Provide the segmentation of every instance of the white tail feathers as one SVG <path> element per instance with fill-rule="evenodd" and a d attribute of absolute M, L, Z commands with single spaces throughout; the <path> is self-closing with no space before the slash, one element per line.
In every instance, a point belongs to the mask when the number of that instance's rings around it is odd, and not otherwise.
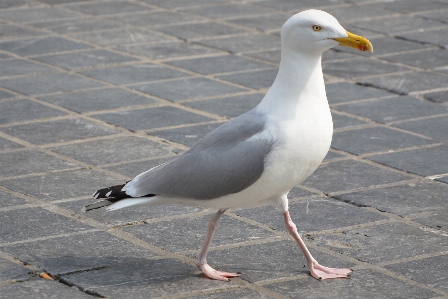
<path fill-rule="evenodd" d="M 147 205 L 151 206 L 152 205 L 156 205 L 155 201 L 157 201 L 156 197 L 144 197 L 142 198 L 131 198 L 123 199 L 112 204 L 106 208 L 106 211 L 112 211 L 127 207 L 134 206 L 140 206 Z"/>

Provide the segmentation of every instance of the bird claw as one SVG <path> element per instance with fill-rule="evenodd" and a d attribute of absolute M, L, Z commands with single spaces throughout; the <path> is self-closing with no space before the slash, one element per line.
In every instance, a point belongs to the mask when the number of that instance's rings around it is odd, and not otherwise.
<path fill-rule="evenodd" d="M 352 272 L 352 270 L 350 269 L 346 269 L 330 268 L 317 264 L 311 263 L 310 265 L 310 269 L 311 275 L 315 278 L 319 280 L 329 279 L 342 278 L 351 278 L 350 272 Z"/>
<path fill-rule="evenodd" d="M 199 266 L 206 277 L 217 280 L 225 281 L 229 281 L 229 278 L 233 278 L 238 277 L 242 274 L 234 273 L 224 272 L 216 270 L 211 267 L 207 264 L 205 264 Z"/>

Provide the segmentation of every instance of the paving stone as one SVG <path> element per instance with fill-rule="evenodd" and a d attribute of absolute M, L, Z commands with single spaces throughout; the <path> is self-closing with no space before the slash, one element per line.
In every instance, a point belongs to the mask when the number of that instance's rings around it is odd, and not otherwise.
<path fill-rule="evenodd" d="M 447 176 L 443 176 L 443 177 L 438 178 L 435 180 L 442 182 L 448 183 L 448 177 Z"/>
<path fill-rule="evenodd" d="M 92 15 L 104 15 L 120 13 L 133 12 L 137 11 L 150 10 L 149 6 L 140 5 L 140 4 L 127 1 L 106 1 L 108 2 L 100 1 L 90 1 L 86 3 L 77 3 L 64 6 L 66 8 L 77 11 Z"/>
<path fill-rule="evenodd" d="M 446 10 L 436 10 L 438 11 L 419 12 L 416 14 L 419 16 L 421 16 L 425 18 L 426 19 L 431 19 L 440 21 L 444 23 L 448 23 L 448 15 L 446 14 Z"/>
<path fill-rule="evenodd" d="M 44 35 L 44 33 L 38 30 L 28 29 L 30 28 L 24 28 L 16 25 L 8 24 L 2 24 L 0 27 L 0 40 L 11 39 L 11 38 L 30 37 L 35 37 L 40 35 Z"/>
<path fill-rule="evenodd" d="M 441 103 L 448 102 L 448 91 L 439 91 L 441 92 L 436 92 L 426 93 L 422 95 L 425 98 L 431 101 L 437 102 Z"/>
<path fill-rule="evenodd" d="M 71 3 L 78 2 L 82 2 L 87 0 L 40 0 L 40 2 L 46 3 L 51 5 L 58 4 Z"/>
<path fill-rule="evenodd" d="M 240 16 L 246 15 L 259 14 L 273 12 L 273 10 L 268 8 L 250 4 L 250 3 L 227 3 L 215 5 L 205 6 L 191 8 L 185 8 L 181 10 L 183 11 L 198 15 L 205 16 L 209 18 L 224 18 Z"/>
<path fill-rule="evenodd" d="M 202 74 L 206 75 L 220 73 L 242 71 L 272 67 L 270 64 L 260 62 L 250 59 L 239 56 L 231 55 L 226 56 L 210 57 L 199 58 L 195 59 L 177 60 L 168 62 L 168 64 Z"/>
<path fill-rule="evenodd" d="M 0 130 L 7 134 L 34 144 L 41 144 L 61 142 L 91 138 L 101 136 L 105 136 L 120 133 L 117 130 L 89 121 L 79 118 L 73 119 L 66 119 L 36 123 L 13 126 L 0 129 Z"/>
<path fill-rule="evenodd" d="M 398 15 L 390 18 L 384 18 L 366 21 L 361 22 L 354 24 L 354 26 L 367 29 L 372 30 L 386 34 L 392 34 L 405 31 L 415 30 L 416 28 L 421 29 L 430 29 L 444 24 L 427 18 L 416 17 L 418 16 L 401 15 L 403 16 Z M 432 16 L 434 12 L 432 12 L 427 14 Z M 375 53 L 377 49 L 380 50 L 379 48 L 375 48 Z M 397 41 L 396 39 L 393 40 Z"/>
<path fill-rule="evenodd" d="M 73 37 L 90 43 L 97 44 L 103 46 L 114 46 L 127 45 L 135 43 L 157 42 L 162 41 L 169 41 L 171 38 L 156 33 L 138 29 L 119 28 L 106 31 L 101 31 L 89 32 L 85 33 L 73 34 Z"/>
<path fill-rule="evenodd" d="M 324 63 L 335 60 L 345 59 L 349 58 L 350 59 L 354 59 L 359 58 L 359 53 L 365 53 L 357 50 L 356 52 L 350 53 L 341 50 L 345 49 L 341 47 L 337 48 L 341 51 L 332 50 L 331 49 L 326 51 L 322 54 L 322 60 Z"/>
<path fill-rule="evenodd" d="M 218 76 L 218 78 L 224 80 L 255 89 L 260 89 L 267 88 L 271 87 L 276 77 L 278 72 L 278 68 L 271 68 L 269 69 L 252 71 L 250 72 L 239 73 L 235 74 L 225 75 Z"/>
<path fill-rule="evenodd" d="M 402 275 L 410 279 L 423 283 L 432 287 L 440 289 L 444 291 L 448 291 L 448 276 L 445 271 L 448 260 L 448 255 L 440 255 L 442 256 L 433 257 L 389 265 L 386 266 L 386 268 Z"/>
<path fill-rule="evenodd" d="M 430 144 L 436 143 L 433 141 L 395 130 L 383 127 L 374 127 L 372 128 L 362 128 L 357 130 L 353 130 L 340 132 L 336 132 L 333 134 L 332 147 L 333 148 L 359 155 L 375 152 L 386 151 L 390 151 L 397 149 Z"/>
<path fill-rule="evenodd" d="M 224 250 L 218 250 L 210 251 L 207 257 L 212 266 L 227 272 L 242 272 L 241 278 L 252 283 L 253 282 L 263 281 L 281 278 L 301 275 L 306 280 L 315 280 L 309 276 L 309 271 L 305 263 L 305 259 L 297 244 L 292 239 L 289 241 L 278 241 L 261 244 L 232 248 Z M 314 258 L 322 264 L 333 267 L 352 267 L 353 264 L 328 255 L 315 250 L 311 250 Z"/>
<path fill-rule="evenodd" d="M 124 62 L 132 61 L 136 61 L 137 59 L 126 55 L 118 54 L 110 51 L 99 49 L 101 50 L 91 50 L 84 52 L 71 53 L 61 54 L 55 54 L 47 56 L 41 56 L 35 59 L 41 61 L 67 69 L 71 69 L 85 67 L 98 66 L 117 63 Z"/>
<path fill-rule="evenodd" d="M 292 15 L 285 13 L 280 12 L 276 13 L 270 13 L 269 15 L 255 16 L 248 16 L 233 18 L 230 20 L 226 20 L 226 22 L 236 24 L 242 26 L 253 28 L 264 31 L 275 30 L 279 30 L 284 23 Z M 258 5 L 264 2 L 254 2 Z"/>
<path fill-rule="evenodd" d="M 95 115 L 93 117 L 114 125 L 122 127 L 132 131 L 136 131 L 163 127 L 197 123 L 201 122 L 212 121 L 213 119 L 177 108 L 168 106 L 133 110 L 120 111 L 111 113 L 107 113 Z"/>
<path fill-rule="evenodd" d="M 436 232 L 441 234 L 448 233 L 448 213 L 446 210 L 446 204 L 445 206 L 436 211 L 434 211 L 431 215 L 415 219 L 413 219 L 413 221 L 434 229 L 433 232 Z"/>
<path fill-rule="evenodd" d="M 428 90 L 437 88 L 446 87 L 448 83 L 448 76 L 442 76 L 438 74 L 430 72 L 407 72 L 409 73 L 400 74 L 399 76 L 395 75 L 383 75 L 385 76 L 356 80 L 361 84 L 375 87 L 384 89 L 400 94 L 407 94 L 411 92 Z"/>
<path fill-rule="evenodd" d="M 85 271 L 94 269 L 122 264 L 145 262 L 149 258 L 155 257 L 155 253 L 104 232 L 93 232 L 88 233 L 50 239 L 2 247 L 2 250 L 12 255 L 19 260 L 43 269 L 52 276 L 58 276 L 80 271 Z"/>
<path fill-rule="evenodd" d="M 0 7 L 1 9 L 6 8 L 14 8 L 34 6 L 37 6 L 38 4 L 29 0 L 5 0 L 0 3 Z"/>
<path fill-rule="evenodd" d="M 132 14 L 118 15 L 112 15 L 107 17 L 110 19 L 139 27 L 144 27 L 153 28 L 157 26 L 163 27 L 179 23 L 186 23 L 196 21 L 203 21 L 204 18 L 197 16 L 181 14 L 176 12 L 155 10 L 156 11 L 149 11 L 137 12 Z"/>
<path fill-rule="evenodd" d="M 207 78 L 195 77 L 193 78 L 186 78 L 162 82 L 151 83 L 131 86 L 131 88 L 174 102 L 189 99 L 197 99 L 214 96 L 236 93 L 246 91 L 245 89 L 237 87 L 217 81 L 211 80 Z"/>
<path fill-rule="evenodd" d="M 246 56 L 254 57 L 276 63 L 280 64 L 281 52 L 280 50 L 269 50 L 267 51 L 258 52 L 250 53 L 245 53 Z"/>
<path fill-rule="evenodd" d="M 27 268 L 21 265 L 8 261 L 9 260 L 0 259 L 0 282 L 2 282 L 10 280 L 19 281 L 23 281 L 29 278 L 30 274 L 29 276 L 30 269 Z M 6 285 L 2 285 L 2 289 L 3 291 L 3 287 Z"/>
<path fill-rule="evenodd" d="M 322 235 L 316 235 L 309 237 L 318 245 L 329 247 L 341 253 L 355 258 L 362 261 L 375 264 L 400 259 L 414 257 L 419 255 L 435 253 L 444 251 L 448 243 L 447 238 L 430 232 L 426 232 L 420 228 L 397 222 L 392 222 L 373 226 L 346 230 L 341 233 Z"/>
<path fill-rule="evenodd" d="M 18 10 L 14 10 L 0 11 L 0 18 L 8 20 L 15 22 L 27 22 L 57 19 L 69 18 L 83 16 L 77 13 L 74 13 L 54 7 L 32 7 Z"/>
<path fill-rule="evenodd" d="M 46 72 L 57 71 L 56 69 L 36 63 L 30 61 L 19 59 L 13 59 L 11 60 L 6 60 L 0 61 L 0 67 L 2 71 L 0 77 L 3 77 L 19 75 L 32 74 Z"/>
<path fill-rule="evenodd" d="M 387 96 L 394 95 L 386 91 L 374 88 L 366 87 L 361 85 L 350 83 L 342 82 L 338 82 L 340 83 L 326 84 L 325 88 L 326 90 L 328 100 L 330 104 L 336 104 L 340 103 L 373 98 L 377 98 Z"/>
<path fill-rule="evenodd" d="M 41 29 L 43 29 L 60 34 L 66 34 L 84 32 L 98 30 L 103 30 L 108 29 L 108 30 L 119 27 L 119 25 L 113 22 L 107 20 L 101 19 L 87 18 L 82 18 L 75 19 L 65 20 L 67 19 L 59 20 L 49 20 L 43 21 L 41 20 L 26 24 L 29 26 L 32 26 Z"/>
<path fill-rule="evenodd" d="M 182 127 L 178 128 L 155 131 L 150 132 L 147 134 L 156 136 L 172 141 L 183 144 L 189 146 L 193 146 L 204 137 L 204 136 L 224 123 L 214 123 L 212 124 L 207 124 L 195 126 Z"/>
<path fill-rule="evenodd" d="M 394 53 L 398 52 L 402 52 L 423 49 L 428 48 L 431 46 L 407 40 L 399 39 L 395 37 L 385 36 L 381 36 L 379 37 L 368 38 L 372 44 L 374 48 L 374 53 L 368 52 L 363 52 L 353 48 L 349 47 L 339 47 L 338 49 L 359 55 L 368 57 Z M 380 58 L 386 60 L 395 61 L 389 59 L 388 60 L 389 56 Z M 356 34 L 363 34 L 356 32 L 360 30 L 355 30 Z"/>
<path fill-rule="evenodd" d="M 448 8 L 448 3 L 444 3 L 441 1 L 430 1 L 422 2 L 418 0 L 404 0 L 400 1 L 386 2 L 381 3 L 381 2 L 376 5 L 387 9 L 405 13 L 421 12 L 422 11 L 437 10 L 444 9 Z"/>
<path fill-rule="evenodd" d="M 0 191 L 0 196 L 2 204 L 2 207 L 7 207 L 19 205 L 27 204 L 29 203 L 25 200 L 10 194 L 2 191 Z M 1 265 L 0 267 L 1 269 Z M 1 277 L 1 273 L 0 275 Z"/>
<path fill-rule="evenodd" d="M 142 138 L 132 137 L 118 137 L 109 139 L 92 141 L 52 148 L 52 151 L 62 154 L 67 155 L 84 162 L 96 165 L 100 165 L 121 162 L 144 158 L 148 158 L 171 154 L 171 147 L 159 144 Z"/>
<path fill-rule="evenodd" d="M 428 119 L 413 121 L 401 123 L 394 125 L 394 126 L 410 131 L 434 138 L 437 140 L 448 142 L 448 131 L 441 128 L 448 128 L 448 119 L 445 115 L 440 117 L 432 118 Z"/>
<path fill-rule="evenodd" d="M 329 7 L 324 10 L 329 13 L 339 20 L 343 21 L 343 23 L 348 22 L 360 21 L 364 22 L 365 18 L 383 17 L 397 14 L 396 12 L 380 8 L 376 3 L 372 5 L 353 6 L 343 7 L 334 7 L 336 8 Z"/>
<path fill-rule="evenodd" d="M 140 56 L 155 60 L 166 59 L 170 58 L 183 57 L 187 57 L 192 56 L 209 54 L 222 53 L 222 51 L 208 47 L 203 46 L 194 44 L 187 44 L 183 42 L 166 42 L 164 43 L 151 44 L 143 45 L 132 45 L 128 46 L 126 45 L 118 46 L 118 49 L 122 51 L 127 52 Z"/>
<path fill-rule="evenodd" d="M 64 276 L 61 281 L 70 285 L 74 285 L 108 298 L 129 298 L 129 294 L 132 294 L 132 298 L 138 299 L 143 298 L 157 298 L 164 297 L 180 293 L 185 293 L 196 290 L 208 290 L 221 289 L 234 286 L 232 282 L 224 284 L 220 281 L 206 279 L 196 274 L 197 268 L 191 265 L 185 264 L 173 259 L 162 259 L 160 260 L 150 260 L 137 263 L 125 264 L 98 270 Z"/>
<path fill-rule="evenodd" d="M 343 115 L 332 113 L 333 127 L 335 129 L 346 128 L 356 126 L 364 125 L 368 124 L 367 122 Z"/>
<path fill-rule="evenodd" d="M 445 163 L 448 152 L 448 147 L 444 145 L 434 147 L 386 154 L 367 157 L 368 159 L 399 169 L 424 176 L 428 176 L 448 173 L 448 165 Z"/>
<path fill-rule="evenodd" d="M 96 190 L 103 186 L 110 186 L 120 184 L 123 180 L 112 177 L 106 174 L 90 170 L 77 170 L 73 171 L 61 172 L 29 177 L 2 181 L 1 184 L 8 188 L 45 201 L 50 201 L 85 196 L 89 196 Z"/>
<path fill-rule="evenodd" d="M 447 48 L 448 44 L 448 38 L 445 33 L 447 29 L 446 26 L 445 28 L 430 30 L 425 30 L 424 33 L 420 32 L 407 33 L 403 34 L 399 34 L 399 37 L 419 42 L 432 44 Z"/>
<path fill-rule="evenodd" d="M 352 78 L 382 74 L 405 71 L 407 68 L 386 63 L 375 60 L 361 58 L 347 61 L 343 61 L 327 62 L 323 63 L 323 72 L 330 75 L 347 79 Z"/>
<path fill-rule="evenodd" d="M 292 10 L 299 11 L 303 10 L 317 7 L 322 6 L 326 6 L 345 3 L 343 1 L 337 0 L 304 0 L 299 2 L 294 0 L 270 0 L 266 1 L 258 1 L 254 3 L 262 6 L 271 7 L 276 9 L 280 9 L 286 11 Z"/>
<path fill-rule="evenodd" d="M 222 98 L 183 103 L 183 105 L 216 114 L 229 118 L 236 117 L 254 108 L 261 101 L 265 94 L 260 94 L 256 93 L 258 94 L 253 94 L 237 96 L 234 96 Z"/>
<path fill-rule="evenodd" d="M 0 244 L 4 243 L 20 241 L 59 234 L 79 232 L 91 229 L 91 227 L 57 214 L 48 211 L 37 207 L 32 208 L 28 208 L 5 211 L 1 212 L 3 232 L 0 236 Z"/>
<path fill-rule="evenodd" d="M 424 52 L 412 53 L 407 53 L 389 56 L 381 58 L 390 61 L 397 62 L 418 67 L 428 69 L 445 66 L 448 65 L 448 51 L 444 50 L 435 49 L 433 50 L 429 50 Z"/>
<path fill-rule="evenodd" d="M 352 189 L 368 187 L 378 185 L 406 180 L 411 178 L 410 177 L 378 167 L 353 160 L 345 160 L 322 165 L 307 179 L 302 184 L 302 185 L 315 188 L 327 193 Z"/>
<path fill-rule="evenodd" d="M 428 102 L 419 100 L 408 96 L 399 96 L 390 98 L 374 100 L 362 102 L 338 105 L 336 109 L 354 114 L 371 119 L 380 123 L 384 123 L 434 115 L 446 113 L 448 112 L 447 108 L 443 107 L 443 106 Z"/>
<path fill-rule="evenodd" d="M 338 153 L 334 152 L 330 150 L 327 154 L 325 158 L 323 159 L 325 160 L 329 160 L 339 158 L 344 158 L 345 156 Z"/>
<path fill-rule="evenodd" d="M 66 108 L 80 113 L 127 107 L 142 105 L 156 104 L 161 102 L 152 98 L 143 96 L 139 94 L 118 88 L 109 88 L 105 89 L 93 90 L 59 94 L 51 96 L 39 96 L 40 99 Z"/>
<path fill-rule="evenodd" d="M 194 213 L 202 211 L 202 208 L 196 207 L 189 207 L 178 205 L 168 205 L 147 207 L 149 206 L 130 207 L 111 212 L 108 212 L 103 209 L 98 209 L 87 212 L 82 212 L 81 209 L 85 206 L 95 202 L 99 200 L 92 198 L 58 203 L 57 205 L 65 209 L 71 210 L 75 213 L 84 217 L 90 218 L 102 223 L 112 226 L 130 224 L 128 223 L 134 224 L 139 221 L 144 221 L 157 218 L 176 215 Z M 100 184 L 88 191 L 92 193 L 99 188 L 110 186 L 109 184 L 102 185 Z"/>
<path fill-rule="evenodd" d="M 403 185 L 356 192 L 347 194 L 343 194 L 335 196 L 338 199 L 352 204 L 358 206 L 366 206 L 373 207 L 379 210 L 402 216 L 406 216 L 410 214 L 428 211 L 437 211 L 447 207 L 448 201 L 444 195 L 448 190 L 448 186 L 445 184 L 425 181 L 421 181 L 416 183 L 410 183 Z"/>
<path fill-rule="evenodd" d="M 104 86 L 104 84 L 77 75 L 66 73 L 60 73 L 58 74 L 53 74 L 11 79 L 0 80 L 0 86 L 25 94 L 30 95 L 45 94 L 57 92 L 66 92 L 74 90 Z"/>
<path fill-rule="evenodd" d="M 194 218 L 174 219 L 171 220 L 123 228 L 124 231 L 138 237 L 138 238 L 169 251 L 175 252 L 201 249 L 205 238 L 209 220 L 212 215 L 207 215 Z M 220 218 L 218 228 L 215 232 L 211 246 L 220 246 L 268 238 L 277 236 L 273 233 L 262 229 L 256 226 L 239 221 L 226 215 Z M 166 238 L 167 234 L 169 234 L 170 238 Z"/>
<path fill-rule="evenodd" d="M 272 36 L 268 36 L 260 34 L 252 34 L 245 36 L 239 36 L 225 37 L 200 41 L 198 43 L 235 53 L 250 51 L 254 51 L 274 49 L 280 47 L 280 38 Z M 1 43 L 0 48 L 1 50 Z"/>
<path fill-rule="evenodd" d="M 11 150 L 21 148 L 23 148 L 23 146 L 19 144 L 4 138 L 0 137 L 0 151 L 5 150 Z"/>
<path fill-rule="evenodd" d="M 183 77 L 189 75 L 183 72 L 169 68 L 153 64 L 136 64 L 138 65 L 117 66 L 113 67 L 89 70 L 80 72 L 92 77 L 119 85 L 139 83 L 142 82 L 160 80 Z"/>
<path fill-rule="evenodd" d="M 173 153 L 173 155 L 168 157 L 162 158 L 158 158 L 150 160 L 122 164 L 106 167 L 106 169 L 110 170 L 116 173 L 122 174 L 132 178 L 141 173 L 161 164 L 168 162 L 177 158 L 177 155 Z"/>
<path fill-rule="evenodd" d="M 403 281 L 372 270 L 357 270 L 352 274 L 352 278 L 348 280 L 342 279 L 329 280 L 328 283 L 323 284 L 316 280 L 306 279 L 295 280 L 267 285 L 264 287 L 282 294 L 291 298 L 311 298 L 315 299 L 334 298 L 335 295 L 341 298 L 392 298 L 403 299 L 412 298 L 416 299 L 423 298 L 436 298 L 438 294 L 429 290 L 421 288 L 407 283 Z M 368 281 L 371 283 L 366 283 Z"/>
<path fill-rule="evenodd" d="M 381 220 L 386 218 L 373 212 L 360 209 L 352 205 L 334 200 L 322 198 L 313 198 L 289 203 L 289 209 L 291 217 L 297 228 L 300 233 L 306 233 L 312 231 L 316 231 L 339 228 L 347 226 L 357 225 L 369 222 Z M 272 206 L 266 206 L 251 209 L 239 210 L 235 212 L 236 214 L 264 224 L 275 230 L 286 232 L 282 211 Z M 294 196 L 288 195 L 289 199 Z"/>
<path fill-rule="evenodd" d="M 0 43 L 0 49 L 6 51 L 14 53 L 18 55 L 25 56 L 39 55 L 52 53 L 66 51 L 85 49 L 92 48 L 89 45 L 79 42 L 72 41 L 61 37 L 53 36 L 47 37 L 40 37 L 32 39 L 19 40 L 15 41 L 6 41 Z"/>
<path fill-rule="evenodd" d="M 44 118 L 64 115 L 66 114 L 62 112 L 26 99 L 19 99 L 15 100 L 8 100 L 0 102 L 0 111 L 2 112 L 0 115 L 0 123 L 3 124 L 24 121 Z"/>
<path fill-rule="evenodd" d="M 228 1 L 226 0 L 141 0 L 144 2 L 149 4 L 167 8 L 179 8 L 184 7 L 197 6 L 207 4 L 207 5 L 213 3 L 211 4 L 224 3 Z"/>
<path fill-rule="evenodd" d="M 161 27 L 157 29 L 157 30 L 173 36 L 175 36 L 184 39 L 191 39 L 227 35 L 243 33 L 248 32 L 240 28 L 225 25 L 212 22 L 201 22 L 203 23 L 184 24 L 168 26 Z"/>
<path fill-rule="evenodd" d="M 8 153 L 0 153 L 0 160 L 2 167 L 2 172 L 6 178 L 6 176 L 12 176 L 28 174 L 38 172 L 44 172 L 56 170 L 62 170 L 73 169 L 78 167 L 76 164 L 62 160 L 52 156 L 33 150 L 24 150 Z"/>
<path fill-rule="evenodd" d="M 316 193 L 303 189 L 299 187 L 293 187 L 288 194 L 288 198 L 289 200 L 293 200 L 298 198 L 305 197 L 309 196 L 316 195 Z"/>
<path fill-rule="evenodd" d="M 238 289 L 226 292 L 212 293 L 204 295 L 199 296 L 187 297 L 184 298 L 188 299 L 231 299 L 235 298 L 254 299 L 266 299 L 271 298 L 264 294 L 256 292 L 255 290 L 247 289 L 240 288 Z"/>
<path fill-rule="evenodd" d="M 38 280 L 32 280 L 20 283 L 4 285 L 2 287 L 2 291 L 0 294 L 0 298 L 4 299 L 13 298 L 34 298 L 37 296 L 41 298 L 52 298 L 56 299 L 60 298 L 83 299 L 89 299 L 93 297 L 85 293 L 79 291 L 78 289 L 67 286 L 56 281 L 52 281 L 43 279 Z"/>

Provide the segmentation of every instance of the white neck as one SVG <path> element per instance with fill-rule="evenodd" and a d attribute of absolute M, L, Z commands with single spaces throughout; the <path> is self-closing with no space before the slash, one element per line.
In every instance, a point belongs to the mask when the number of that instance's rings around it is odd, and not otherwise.
<path fill-rule="evenodd" d="M 282 49 L 280 67 L 276 78 L 272 86 L 261 102 L 255 109 L 264 114 L 276 115 L 280 114 L 284 117 L 290 116 L 294 117 L 292 113 L 295 113 L 297 107 L 303 105 L 307 106 L 316 101 L 326 101 L 326 97 L 322 72 L 321 61 L 321 55 L 310 55 L 302 54 L 285 48 Z M 303 103 L 304 101 L 309 103 Z"/>

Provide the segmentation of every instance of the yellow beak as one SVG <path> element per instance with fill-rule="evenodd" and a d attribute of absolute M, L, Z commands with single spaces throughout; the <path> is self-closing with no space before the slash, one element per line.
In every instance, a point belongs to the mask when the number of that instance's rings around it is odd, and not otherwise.
<path fill-rule="evenodd" d="M 346 46 L 356 48 L 361 51 L 368 51 L 373 52 L 373 47 L 371 43 L 365 38 L 361 36 L 346 31 L 348 37 L 342 38 L 335 38 L 333 39 L 339 42 L 341 46 Z"/>

